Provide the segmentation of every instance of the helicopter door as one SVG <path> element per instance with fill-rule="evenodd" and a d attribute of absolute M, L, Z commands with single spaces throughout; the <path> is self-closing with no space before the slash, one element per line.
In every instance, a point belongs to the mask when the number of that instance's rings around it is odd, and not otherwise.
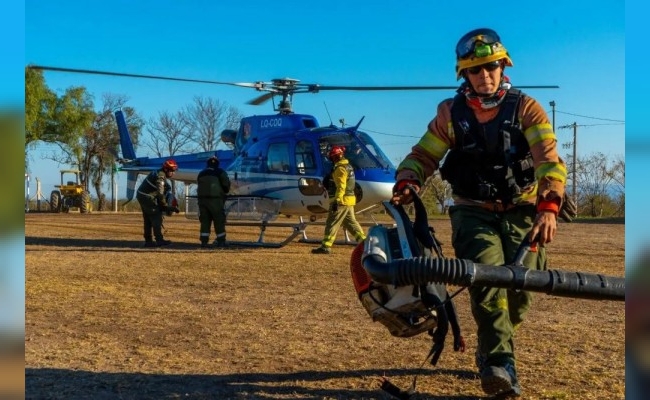
<path fill-rule="evenodd" d="M 314 150 L 314 146 L 312 142 L 307 140 L 301 140 L 297 142 L 295 149 L 295 164 L 297 169 L 297 173 L 301 175 L 313 175 L 317 174 L 316 154 Z"/>
<path fill-rule="evenodd" d="M 324 192 L 320 177 L 322 175 L 319 170 L 314 142 L 307 140 L 299 140 L 296 144 L 294 157 L 297 173 L 300 175 L 317 176 L 320 178 L 302 177 L 299 180 L 299 189 L 302 194 L 306 196 L 322 196 Z"/>
<path fill-rule="evenodd" d="M 273 173 L 290 173 L 290 162 L 289 143 L 285 142 L 280 143 L 273 143 L 269 145 L 267 156 L 267 168 L 268 172 Z"/>

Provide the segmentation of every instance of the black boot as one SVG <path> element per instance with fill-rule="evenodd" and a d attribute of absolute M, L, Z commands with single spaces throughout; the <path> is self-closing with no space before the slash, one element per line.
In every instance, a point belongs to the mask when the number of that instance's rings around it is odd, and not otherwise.
<path fill-rule="evenodd" d="M 481 372 L 481 385 L 484 392 L 489 395 L 498 396 L 501 398 L 520 397 L 521 393 L 521 388 L 518 382 L 514 361 L 515 360 L 510 360 L 503 363 L 495 365 L 488 365 L 483 368 Z"/>

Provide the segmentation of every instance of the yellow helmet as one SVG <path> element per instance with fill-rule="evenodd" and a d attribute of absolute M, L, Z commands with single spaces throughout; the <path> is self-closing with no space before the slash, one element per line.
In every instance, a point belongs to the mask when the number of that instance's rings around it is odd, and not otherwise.
<path fill-rule="evenodd" d="M 458 42 L 456 46 L 456 71 L 457 81 L 461 76 L 464 69 L 498 60 L 504 60 L 505 66 L 513 66 L 513 63 L 506 49 L 502 44 L 499 35 L 493 30 L 486 28 L 479 28 L 465 34 Z"/>

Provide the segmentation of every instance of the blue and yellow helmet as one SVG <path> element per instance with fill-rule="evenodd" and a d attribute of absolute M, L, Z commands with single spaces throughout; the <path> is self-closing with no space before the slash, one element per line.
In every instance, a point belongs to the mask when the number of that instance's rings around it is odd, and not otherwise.
<path fill-rule="evenodd" d="M 513 63 L 506 49 L 503 45 L 499 36 L 494 30 L 487 28 L 480 28 L 471 31 L 464 35 L 458 42 L 456 46 L 456 73 L 457 81 L 462 75 L 462 71 L 471 67 L 499 60 L 503 60 L 505 66 L 513 66 Z"/>

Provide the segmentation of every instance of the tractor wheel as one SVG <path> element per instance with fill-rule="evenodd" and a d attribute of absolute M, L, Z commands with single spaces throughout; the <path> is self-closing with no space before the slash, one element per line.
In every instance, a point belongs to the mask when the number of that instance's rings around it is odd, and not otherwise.
<path fill-rule="evenodd" d="M 61 210 L 61 193 L 58 191 L 53 191 L 51 192 L 50 201 L 50 211 L 55 213 L 59 213 Z"/>
<path fill-rule="evenodd" d="M 81 195 L 80 206 L 80 213 L 84 214 L 90 212 L 90 205 L 91 200 L 90 193 L 87 191 L 83 191 Z"/>

